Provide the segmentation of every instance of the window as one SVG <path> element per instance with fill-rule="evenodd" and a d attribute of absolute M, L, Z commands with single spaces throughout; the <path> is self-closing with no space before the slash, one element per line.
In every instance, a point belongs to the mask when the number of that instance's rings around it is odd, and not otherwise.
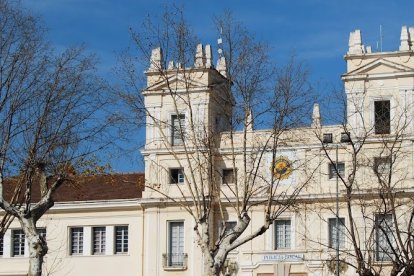
<path fill-rule="evenodd" d="M 116 226 L 115 229 L 115 253 L 117 254 L 124 253 L 128 253 L 128 226 Z"/>
<path fill-rule="evenodd" d="M 4 252 L 4 248 L 3 250 L 4 244 L 4 242 L 3 233 L 0 237 L 0 256 L 3 256 Z"/>
<path fill-rule="evenodd" d="M 375 101 L 374 104 L 374 111 L 375 123 L 374 121 L 375 134 L 389 134 L 390 132 L 390 102 L 391 101 L 388 100 L 384 101 Z"/>
<path fill-rule="evenodd" d="M 324 133 L 323 136 L 323 141 L 321 142 L 326 143 L 331 143 L 333 142 L 333 138 L 332 133 Z"/>
<path fill-rule="evenodd" d="M 225 221 L 224 225 L 225 227 L 224 235 L 222 236 L 226 236 L 237 224 L 237 222 L 235 221 Z"/>
<path fill-rule="evenodd" d="M 376 243 L 376 261 L 392 261 L 392 246 L 394 238 L 393 237 L 392 214 L 378 214 L 375 218 Z"/>
<path fill-rule="evenodd" d="M 290 249 L 291 247 L 291 222 L 290 218 L 285 220 L 276 220 L 275 223 L 275 249 Z"/>
<path fill-rule="evenodd" d="M 172 139 L 171 143 L 173 146 L 176 145 L 182 145 L 183 143 L 184 138 L 185 134 L 185 116 L 184 114 L 180 114 L 178 115 L 172 115 L 171 118 L 171 127 L 172 125 L 171 131 L 171 135 Z"/>
<path fill-rule="evenodd" d="M 184 267 L 184 221 L 175 221 L 173 222 L 169 222 L 168 257 L 168 263 L 167 261 L 168 266 L 172 267 L 176 266 L 177 267 Z"/>
<path fill-rule="evenodd" d="M 336 170 L 335 169 L 335 164 L 337 163 L 330 163 L 329 166 L 329 179 L 335 179 L 337 174 Z M 342 177 L 344 177 L 345 173 L 345 164 L 342 162 L 338 162 L 337 167 L 338 174 Z"/>
<path fill-rule="evenodd" d="M 343 132 L 341 133 L 341 137 L 340 141 L 346 143 L 350 142 L 351 141 L 350 134 L 349 132 Z"/>
<path fill-rule="evenodd" d="M 235 182 L 235 175 L 236 171 L 233 169 L 223 169 L 222 174 L 222 183 L 225 184 L 234 184 Z"/>
<path fill-rule="evenodd" d="M 390 174 L 391 168 L 391 158 L 389 157 L 375 157 L 374 160 L 374 171 L 377 175 L 382 176 L 386 176 Z"/>
<path fill-rule="evenodd" d="M 105 254 L 106 236 L 106 227 L 93 227 L 93 254 L 96 255 L 100 255 Z"/>
<path fill-rule="evenodd" d="M 45 240 L 46 240 L 46 228 L 38 228 L 37 231 L 38 229 L 38 233 L 40 236 L 41 237 Z"/>
<path fill-rule="evenodd" d="M 337 225 L 337 219 L 335 218 L 329 218 L 328 220 L 329 234 L 329 247 L 334 248 L 336 248 L 337 244 L 337 234 L 339 234 L 339 248 L 344 248 L 345 246 L 345 218 L 339 218 L 338 223 L 338 228 Z"/>
<path fill-rule="evenodd" d="M 13 256 L 24 256 L 25 252 L 25 236 L 23 230 L 12 230 L 12 234 L 13 242 L 12 240 L 13 246 Z"/>
<path fill-rule="evenodd" d="M 183 168 L 176 168 L 174 169 L 170 169 L 170 183 L 173 184 L 180 184 L 184 183 L 184 172 Z"/>
<path fill-rule="evenodd" d="M 81 227 L 75 227 L 77 228 L 72 228 L 70 229 L 71 249 L 70 253 L 73 255 L 82 255 L 83 251 L 83 228 Z"/>

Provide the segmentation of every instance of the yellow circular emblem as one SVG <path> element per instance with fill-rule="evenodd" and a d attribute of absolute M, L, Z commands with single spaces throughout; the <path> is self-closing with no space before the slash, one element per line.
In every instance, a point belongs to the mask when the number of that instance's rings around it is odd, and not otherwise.
<path fill-rule="evenodd" d="M 276 160 L 273 167 L 273 174 L 276 179 L 283 180 L 289 178 L 292 172 L 292 166 L 291 162 L 288 158 L 284 156 L 281 156 L 276 159 Z"/>

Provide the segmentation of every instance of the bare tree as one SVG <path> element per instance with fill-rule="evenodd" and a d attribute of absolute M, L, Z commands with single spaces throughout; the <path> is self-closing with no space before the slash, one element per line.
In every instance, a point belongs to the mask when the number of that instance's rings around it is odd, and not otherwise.
<path fill-rule="evenodd" d="M 411 133 L 412 118 L 408 115 L 412 112 L 412 103 L 398 103 L 401 99 L 394 96 L 397 103 L 392 109 L 385 100 L 379 103 L 385 105 L 375 109 L 375 121 L 371 122 L 368 117 L 365 102 L 349 93 L 346 98 L 343 92 L 338 96 L 340 106 L 343 111 L 343 116 L 339 125 L 314 129 L 321 144 L 321 150 L 332 170 L 333 177 L 337 177 L 339 184 L 339 208 L 342 216 L 347 223 L 337 226 L 336 232 L 341 231 L 350 243 L 350 247 L 340 248 L 340 262 L 354 268 L 357 274 L 362 276 L 393 275 L 413 275 L 413 241 L 412 236 L 413 218 L 412 177 L 407 167 L 412 156 L 412 150 L 407 140 Z M 336 215 L 334 201 L 325 204 L 323 208 Z M 328 140 L 323 135 L 332 131 L 334 136 L 341 137 L 339 141 Z M 343 167 L 339 169 L 336 157 L 339 153 Z M 333 264 L 337 257 L 332 256 L 326 260 Z M 353 126 L 354 118 L 358 118 L 359 123 Z M 337 265 L 332 265 L 333 271 L 337 269 Z M 331 245 L 323 244 L 326 248 Z"/>
<path fill-rule="evenodd" d="M 6 213 L 2 226 L 8 227 L 7 218 L 14 217 L 19 221 L 29 246 L 29 275 L 41 275 L 43 259 L 48 250 L 45 239 L 37 230 L 36 223 L 54 204 L 53 195 L 61 185 L 71 180 L 79 160 L 82 164 L 86 155 L 101 148 L 104 143 L 103 131 L 107 123 L 103 113 L 99 111 L 104 105 L 103 83 L 94 74 L 94 56 L 85 55 L 81 48 L 68 49 L 59 54 L 54 53 L 43 37 L 44 31 L 36 18 L 28 14 L 17 5 L 0 0 L 0 27 L 1 31 L 0 46 L 0 206 Z M 14 195 L 8 199 L 4 194 L 7 185 L 14 186 Z M 35 196 L 39 191 L 40 197 Z"/>
<path fill-rule="evenodd" d="M 300 132 L 290 128 L 305 124 L 312 92 L 304 66 L 292 59 L 285 67 L 276 68 L 271 61 L 267 45 L 257 42 L 252 34 L 228 13 L 216 19 L 217 27 L 223 39 L 222 51 L 216 68 L 212 62 L 211 46 L 196 45 L 193 33 L 184 19 L 182 10 L 176 9 L 165 13 L 159 21 L 147 20 L 139 31 L 133 31 L 132 35 L 135 48 L 145 64 L 151 59 L 150 67 L 146 72 L 148 79 L 143 96 L 136 96 L 142 86 L 137 76 L 135 60 L 142 60 L 131 57 L 123 59 L 123 75 L 130 87 L 137 88 L 127 91 L 134 94 L 122 94 L 121 98 L 134 100 L 130 107 L 137 112 L 145 112 L 147 120 L 147 143 L 143 153 L 146 158 L 146 188 L 150 196 L 165 198 L 186 210 L 194 220 L 194 230 L 203 255 L 204 275 L 219 275 L 225 268 L 227 256 L 230 251 L 263 234 L 282 213 L 296 204 L 296 199 L 303 188 L 312 178 L 313 171 L 307 170 L 304 164 L 293 158 L 280 159 L 279 147 L 289 147 L 301 139 Z M 178 168 L 172 172 L 166 163 L 151 161 L 147 152 L 161 150 L 171 156 Z M 252 225 L 252 232 L 248 228 L 251 223 L 250 211 L 260 209 L 265 218 L 262 225 Z M 161 96 L 163 105 L 171 107 L 168 111 L 156 110 L 149 105 L 154 101 L 153 95 Z M 165 185 L 156 174 L 169 177 L 172 185 Z M 229 214 L 236 214 L 236 221 L 232 224 L 226 223 Z M 173 117 L 160 116 L 159 112 L 173 112 Z M 253 129 L 256 122 L 258 126 L 265 126 L 269 128 L 258 131 Z M 297 181 L 287 179 L 291 174 L 297 174 Z M 206 87 L 210 87 L 206 92 L 195 93 Z M 286 181 L 291 182 L 295 185 L 286 185 Z M 175 256 L 164 256 L 168 259 Z"/>

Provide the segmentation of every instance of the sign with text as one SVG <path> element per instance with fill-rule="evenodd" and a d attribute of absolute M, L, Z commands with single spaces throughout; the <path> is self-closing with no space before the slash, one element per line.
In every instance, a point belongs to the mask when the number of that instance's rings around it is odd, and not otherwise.
<path fill-rule="evenodd" d="M 262 260 L 264 261 L 283 262 L 298 262 L 303 261 L 304 257 L 304 255 L 302 254 L 271 254 L 267 255 L 263 255 Z"/>

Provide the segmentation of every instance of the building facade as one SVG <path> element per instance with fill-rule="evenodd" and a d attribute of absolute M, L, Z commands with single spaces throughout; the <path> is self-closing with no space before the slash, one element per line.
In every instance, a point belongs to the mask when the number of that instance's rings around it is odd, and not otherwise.
<path fill-rule="evenodd" d="M 142 266 L 142 232 L 143 220 L 140 200 L 144 182 L 144 174 L 114 174 L 116 175 L 78 177 L 76 182 L 62 186 L 56 195 L 54 207 L 38 222 L 37 226 L 46 240 L 49 248 L 43 268 L 43 275 L 143 275 Z M 0 275 L 15 276 L 27 275 L 29 261 L 28 246 L 18 220 L 13 220 L 0 241 Z M 6 185 L 5 197 L 9 199 L 13 192 L 13 185 Z M 40 196 L 39 191 L 34 191 L 33 198 L 37 200 Z"/>
<path fill-rule="evenodd" d="M 206 254 L 201 249 L 203 237 L 209 236 L 207 244 L 212 249 L 227 247 L 229 252 L 221 274 L 247 276 L 315 276 L 334 275 L 338 262 L 341 275 L 355 275 L 364 269 L 378 275 L 397 275 L 413 257 L 412 220 L 414 212 L 413 192 L 414 86 L 414 28 L 402 27 L 399 50 L 394 52 L 372 52 L 371 48 L 362 44 L 360 30 L 350 33 L 349 49 L 345 57 L 347 69 L 343 76 L 346 114 L 342 124 L 322 125 L 318 104 L 314 106 L 311 126 L 285 129 L 254 130 L 252 113 L 247 109 L 241 128 L 234 130 L 231 120 L 235 101 L 227 75 L 226 61 L 222 56 L 213 67 L 211 46 L 198 45 L 194 65 L 189 68 L 170 62 L 165 67 L 161 48 L 153 50 L 147 74 L 147 87 L 143 92 L 147 114 L 145 149 L 141 150 L 145 161 L 145 192 L 137 184 L 143 176 L 133 176 L 126 180 L 115 176 L 115 184 L 103 179 L 91 182 L 108 184 L 79 193 L 89 195 L 81 199 L 63 197 L 39 224 L 45 233 L 49 248 L 44 275 L 108 275 L 203 275 L 206 271 Z M 18 225 L 14 222 L 1 240 L 0 275 L 24 275 L 27 267 L 27 251 Z M 247 238 L 263 227 L 267 230 L 251 240 Z M 234 249 L 231 245 L 246 238 L 246 242 Z M 247 226 L 243 226 L 243 219 L 249 219 Z M 234 234 L 243 227 L 242 235 Z"/>
<path fill-rule="evenodd" d="M 200 275 L 206 272 L 205 266 L 206 258 L 198 244 L 205 237 L 195 230 L 203 227 L 203 220 L 208 216 L 212 250 L 218 250 L 217 244 L 224 244 L 226 232 L 230 234 L 240 225 L 243 215 L 240 210 L 247 211 L 251 222 L 238 239 L 246 238 L 268 222 L 267 214 L 274 217 L 266 232 L 228 252 L 225 274 L 262 276 L 275 275 L 333 275 L 339 265 L 341 275 L 355 275 L 364 271 L 372 273 L 367 275 L 397 275 L 411 259 L 411 229 L 413 173 L 413 150 L 414 28 L 402 27 L 399 50 L 394 52 L 372 52 L 371 47 L 363 45 L 360 30 L 350 33 L 349 49 L 345 57 L 347 69 L 342 78 L 345 90 L 344 106 L 346 113 L 340 125 L 321 125 L 319 106 L 315 104 L 311 126 L 288 129 L 255 130 L 251 113 L 247 112 L 242 128 L 234 132 L 229 121 L 234 101 L 227 78 L 224 57 L 220 58 L 216 68 L 211 67 L 211 47 L 198 45 L 194 65 L 191 69 L 171 65 L 164 69 L 161 49 L 155 49 L 152 54 L 150 67 L 147 72 L 148 86 L 143 93 L 148 113 L 144 154 L 147 191 L 143 193 L 143 203 L 153 200 L 146 208 L 148 222 L 144 240 L 152 240 L 153 247 L 145 247 L 145 275 Z M 241 208 L 247 197 L 250 202 L 245 209 Z M 162 266 L 154 256 L 163 256 Z M 209 204 L 210 200 L 215 202 L 202 212 L 205 204 Z M 154 237 L 150 229 L 158 229 Z M 209 200 L 199 200 L 206 195 Z"/>

